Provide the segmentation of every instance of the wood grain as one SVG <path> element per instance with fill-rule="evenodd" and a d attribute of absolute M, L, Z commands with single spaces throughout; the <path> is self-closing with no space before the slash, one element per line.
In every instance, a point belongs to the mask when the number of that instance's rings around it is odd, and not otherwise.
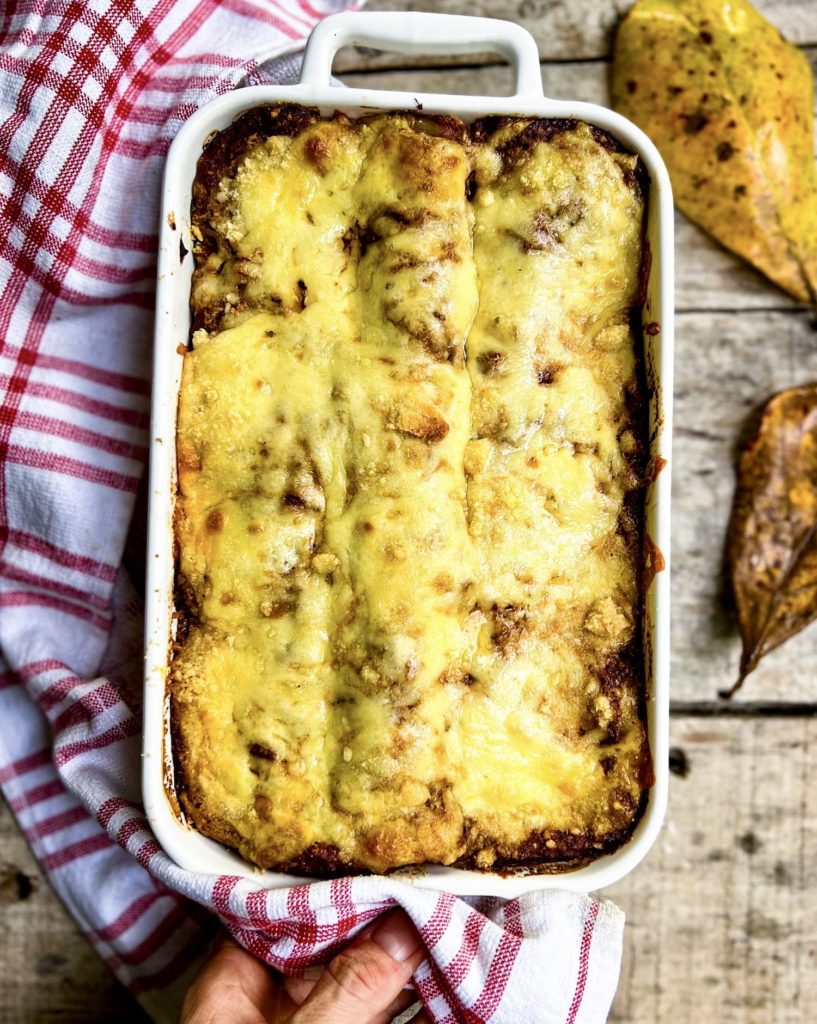
<path fill-rule="evenodd" d="M 630 0 L 445 0 L 431 5 L 427 0 L 370 0 L 366 10 L 433 10 L 440 13 L 479 15 L 515 21 L 531 32 L 538 44 L 541 59 L 549 61 L 582 60 L 607 56 L 611 51 L 614 28 L 618 19 L 631 5 Z M 754 0 L 754 5 L 792 41 L 800 45 L 817 44 L 817 6 L 809 0 Z M 426 59 L 393 54 L 379 54 L 367 49 L 348 48 L 340 53 L 336 65 L 337 71 L 350 71 L 375 67 L 410 67 L 440 63 L 439 57 Z M 484 62 L 491 59 L 488 54 L 452 59 L 451 64 Z"/>
<path fill-rule="evenodd" d="M 148 1018 L 120 985 L 80 932 L 59 899 L 42 876 L 6 805 L 0 799 L 0 1024 L 110 1024 L 148 1024 Z"/>
<path fill-rule="evenodd" d="M 676 718 L 672 730 L 676 766 L 686 757 L 687 777 L 673 776 L 667 823 L 653 851 L 630 877 L 607 892 L 627 913 L 623 970 L 611 1021 L 622 1024 L 799 1024 L 812 1020 L 817 993 L 817 945 L 814 940 L 817 911 L 817 792 L 810 781 L 817 770 L 817 721 L 810 719 L 765 720 Z"/>

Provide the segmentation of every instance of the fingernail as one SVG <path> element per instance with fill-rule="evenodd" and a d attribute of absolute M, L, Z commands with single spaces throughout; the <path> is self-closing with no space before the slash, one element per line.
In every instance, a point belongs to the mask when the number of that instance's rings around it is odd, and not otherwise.
<path fill-rule="evenodd" d="M 388 913 L 370 936 L 374 942 L 394 959 L 400 962 L 408 960 L 422 945 L 422 940 L 407 914 L 402 909 Z"/>

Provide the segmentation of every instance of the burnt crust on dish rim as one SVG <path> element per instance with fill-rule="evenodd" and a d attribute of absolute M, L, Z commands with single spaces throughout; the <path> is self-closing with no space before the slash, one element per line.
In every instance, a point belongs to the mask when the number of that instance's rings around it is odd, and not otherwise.
<path fill-rule="evenodd" d="M 648 386 L 645 369 L 642 315 L 652 258 L 647 238 L 644 208 L 638 296 L 628 313 L 635 340 L 635 385 L 624 394 L 629 426 L 637 443 L 625 457 L 640 486 L 627 491 L 617 527 L 638 570 L 639 594 L 634 634 L 627 646 L 610 658 L 599 674 L 603 692 L 616 707 L 624 687 L 636 692 L 638 717 L 644 728 L 639 774 L 641 792 L 628 826 L 602 834 L 533 829 L 510 853 L 495 845 L 496 858 L 488 869 L 479 866 L 477 853 L 466 854 L 447 866 L 507 876 L 560 873 L 584 866 L 626 844 L 643 816 L 655 776 L 647 729 L 647 692 L 644 647 L 645 594 L 651 578 L 646 563 L 645 491 L 649 480 Z M 221 180 L 232 172 L 248 149 L 273 136 L 295 136 L 324 118 L 317 109 L 289 103 L 253 106 L 237 117 L 228 127 L 210 136 L 199 159 L 192 191 L 191 222 L 202 235 L 192 251 L 198 269 L 215 249 L 215 234 L 210 227 L 210 198 Z M 392 110 L 352 118 L 336 110 L 332 118 L 361 123 L 386 116 L 400 117 L 432 134 L 463 142 L 484 142 L 498 129 L 525 122 L 525 127 L 502 147 L 501 156 L 506 168 L 538 144 L 586 123 L 574 118 L 543 118 L 504 115 L 480 118 L 469 125 L 453 116 L 428 114 L 417 110 Z M 238 852 L 242 837 L 224 818 L 214 816 L 185 789 L 185 751 L 179 730 L 174 729 L 170 675 L 167 684 L 171 705 L 170 738 L 174 778 L 165 780 L 172 806 L 181 808 L 182 817 L 196 817 L 198 831 Z M 348 874 L 371 875 L 371 870 L 360 862 L 342 857 L 337 846 L 315 842 L 297 857 L 270 870 L 313 878 L 332 878 Z M 180 570 L 178 542 L 174 528 L 173 546 L 175 569 L 174 604 L 175 636 L 169 647 L 169 663 L 198 617 L 192 592 Z M 640 159 L 634 171 L 623 170 L 625 184 L 643 199 L 649 195 L 649 176 Z M 593 139 L 610 152 L 630 152 L 609 132 L 590 124 Z M 205 324 L 193 315 L 188 346 L 192 350 L 192 334 Z M 391 869 L 405 873 L 435 865 L 418 864 Z M 606 742 L 614 742 L 618 721 L 614 716 Z"/>

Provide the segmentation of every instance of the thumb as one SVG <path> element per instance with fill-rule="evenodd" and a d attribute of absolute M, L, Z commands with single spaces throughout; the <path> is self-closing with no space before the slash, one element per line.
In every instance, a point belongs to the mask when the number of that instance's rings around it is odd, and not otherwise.
<path fill-rule="evenodd" d="M 426 955 L 421 938 L 404 911 L 396 910 L 385 915 L 372 930 L 367 930 L 333 958 L 308 998 L 291 1018 L 291 1024 L 367 1024 L 392 1019 L 383 1013 L 392 1004 Z"/>

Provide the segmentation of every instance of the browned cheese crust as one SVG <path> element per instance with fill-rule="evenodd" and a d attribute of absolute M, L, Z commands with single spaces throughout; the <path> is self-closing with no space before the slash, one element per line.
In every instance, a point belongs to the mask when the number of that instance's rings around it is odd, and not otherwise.
<path fill-rule="evenodd" d="M 645 725 L 645 681 L 641 651 L 643 534 L 647 425 L 640 322 L 646 260 L 642 233 L 647 183 L 639 162 L 599 129 L 571 120 L 489 118 L 473 124 L 409 111 L 352 119 L 291 105 L 250 109 L 204 147 L 193 189 L 193 328 L 180 391 L 176 522 L 178 628 L 170 680 L 172 740 L 179 802 L 192 825 L 261 866 L 318 877 L 436 863 L 506 872 L 549 872 L 581 865 L 627 841 L 643 808 L 653 778 Z"/>

